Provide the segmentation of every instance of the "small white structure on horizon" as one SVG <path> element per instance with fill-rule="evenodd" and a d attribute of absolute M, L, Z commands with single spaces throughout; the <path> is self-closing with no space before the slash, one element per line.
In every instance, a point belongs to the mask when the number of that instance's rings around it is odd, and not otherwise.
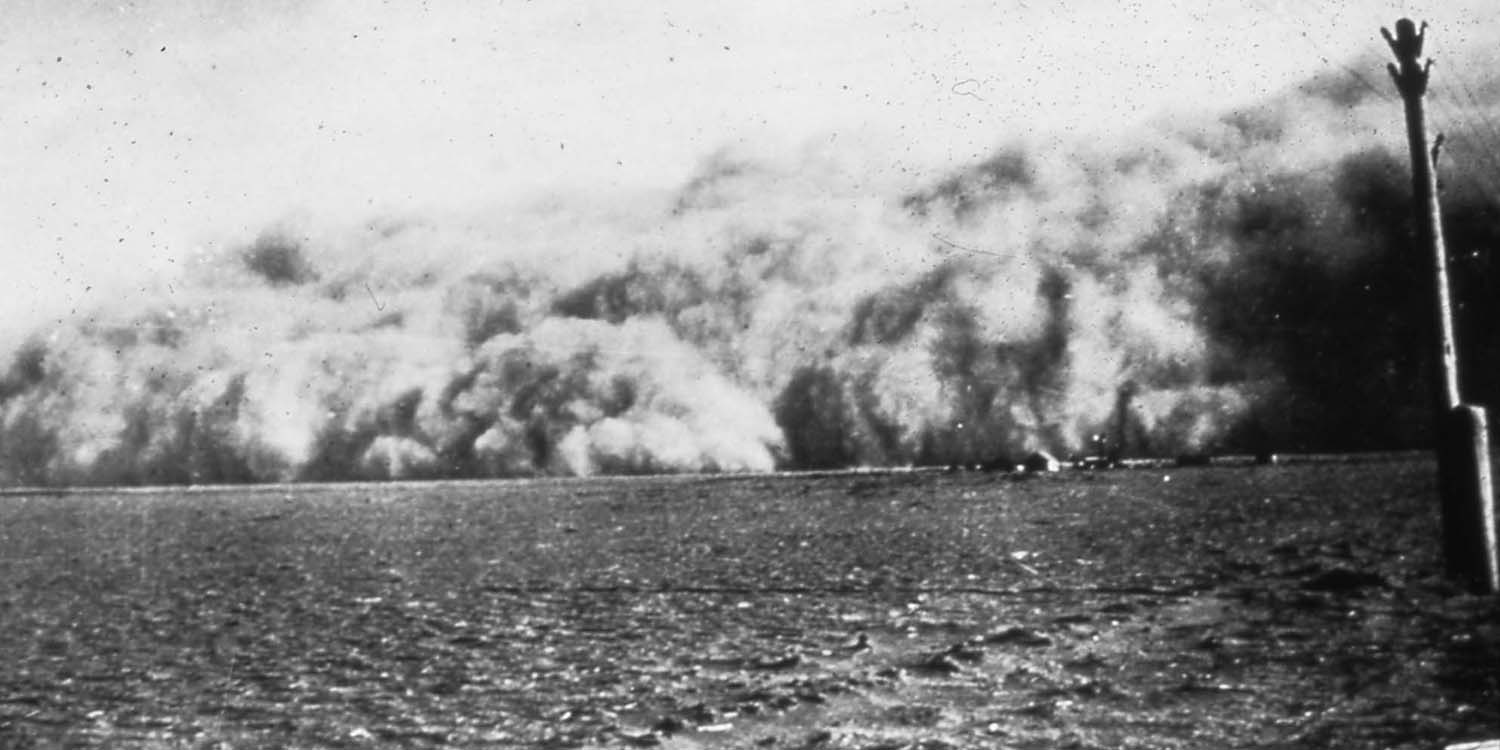
<path fill-rule="evenodd" d="M 1500 739 L 1487 740 L 1449 745 L 1444 750 L 1500 750 Z"/>
<path fill-rule="evenodd" d="M 1061 463 L 1056 457 L 1045 451 L 1036 451 L 1026 457 L 1020 466 L 1021 470 L 1030 473 L 1056 472 L 1061 469 Z"/>

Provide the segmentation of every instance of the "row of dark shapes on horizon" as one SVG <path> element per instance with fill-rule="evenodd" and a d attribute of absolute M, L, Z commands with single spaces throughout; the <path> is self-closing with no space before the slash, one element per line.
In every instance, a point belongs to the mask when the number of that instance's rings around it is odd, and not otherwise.
<path fill-rule="evenodd" d="M 1176 468 L 1207 468 L 1264 467 L 1303 464 L 1340 464 L 1383 463 L 1427 460 L 1431 455 L 1429 451 L 1410 450 L 1346 453 L 1192 453 L 1169 457 L 1145 457 L 1117 458 L 1089 454 L 1063 460 L 1045 451 L 1037 451 L 1015 462 L 997 460 L 984 463 L 904 466 L 862 466 L 828 469 L 781 470 L 770 473 L 774 475 L 813 476 L 864 475 L 874 476 L 977 472 L 1000 474 L 1018 480 L 1046 475 L 1079 472 L 1149 470 Z M 67 486 L 0 486 L 0 496 L 58 495 L 156 491 L 167 485 L 71 485 Z M 244 490 L 280 491 L 291 485 L 336 487 L 352 482 L 324 479 L 304 481 L 261 483 L 234 482 L 185 485 L 189 491 L 211 491 L 217 488 Z M 438 481 L 466 482 L 474 479 L 451 479 Z M 389 481 L 432 482 L 425 480 L 379 480 Z M 725 477 L 743 477 L 747 474 L 724 474 Z"/>
<path fill-rule="evenodd" d="M 1278 453 L 1269 451 L 1253 453 L 1189 453 L 1168 457 L 1136 457 L 1124 458 L 1094 454 L 1086 454 L 1062 460 L 1047 451 L 1035 451 L 1018 461 L 996 460 L 983 463 L 888 467 L 855 467 L 838 469 L 779 472 L 798 475 L 955 473 L 972 472 L 1005 474 L 1019 479 L 1052 473 L 1208 467 L 1219 468 L 1274 466 L 1293 464 L 1338 464 L 1383 463 L 1426 460 L 1431 452 L 1419 450 L 1401 450 L 1346 453 Z"/>

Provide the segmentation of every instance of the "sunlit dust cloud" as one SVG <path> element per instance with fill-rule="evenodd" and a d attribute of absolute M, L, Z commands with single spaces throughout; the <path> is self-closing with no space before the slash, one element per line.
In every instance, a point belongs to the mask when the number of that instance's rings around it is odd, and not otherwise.
<path fill-rule="evenodd" d="M 505 203 L 469 216 L 372 216 L 365 223 L 300 214 L 199 258 L 172 283 L 32 334 L 10 352 L 0 382 L 0 477 L 10 483 L 162 483 L 703 472 L 910 464 L 1005 465 L 1036 449 L 1072 456 L 1098 449 L 1101 434 L 1127 455 L 1174 455 L 1207 451 L 1411 446 L 1426 440 L 1423 295 L 1409 251 L 1400 134 L 1391 130 L 1388 102 L 1317 82 L 1266 104 L 1091 142 L 1022 138 L 948 174 L 911 176 L 828 146 L 775 158 L 723 150 L 677 190 L 602 209 L 583 195 Z M 1495 233 L 1494 207 L 1455 187 L 1458 252 Z"/>

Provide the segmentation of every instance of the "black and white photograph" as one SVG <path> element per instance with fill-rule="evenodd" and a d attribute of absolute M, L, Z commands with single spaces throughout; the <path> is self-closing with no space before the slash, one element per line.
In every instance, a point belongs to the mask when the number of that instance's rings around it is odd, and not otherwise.
<path fill-rule="evenodd" d="M 785 750 L 1500 750 L 1500 578 L 1494 474 L 1500 359 L 1500 5 L 1490 0 L 1062 0 L 764 0 L 0 0 L 0 750 L 544 749 Z"/>

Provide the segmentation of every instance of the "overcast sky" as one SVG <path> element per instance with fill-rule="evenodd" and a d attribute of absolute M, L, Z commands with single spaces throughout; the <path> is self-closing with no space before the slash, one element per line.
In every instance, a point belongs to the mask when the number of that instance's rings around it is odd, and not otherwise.
<path fill-rule="evenodd" d="M 1435 22 L 1428 52 L 1456 66 L 1500 14 L 1407 2 L 1046 2 L 1042 0 L 870 2 L 556 0 L 532 2 L 245 2 L 8 0 L 0 27 L 0 234 L 6 291 L 0 309 L 10 327 L 90 304 L 92 297 L 150 277 L 165 278 L 202 247 L 242 240 L 289 213 L 347 220 L 383 212 L 467 209 L 546 191 L 588 190 L 595 195 L 670 187 L 683 181 L 704 157 L 723 147 L 773 155 L 821 141 L 884 154 L 889 167 L 920 171 L 971 162 L 1012 137 L 1086 137 L 1174 112 L 1218 111 L 1273 95 L 1312 75 L 1353 65 L 1373 84 L 1386 87 L 1378 29 L 1405 14 Z"/>

